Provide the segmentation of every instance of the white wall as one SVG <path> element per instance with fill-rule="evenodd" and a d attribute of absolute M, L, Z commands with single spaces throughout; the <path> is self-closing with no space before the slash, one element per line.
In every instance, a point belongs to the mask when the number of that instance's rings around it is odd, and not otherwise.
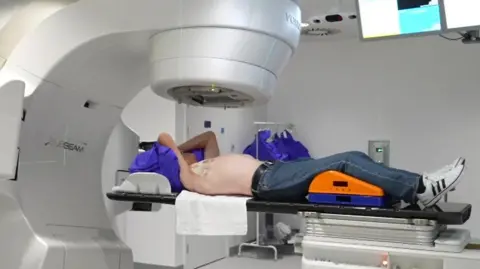
<path fill-rule="evenodd" d="M 177 127 L 177 118 L 176 103 L 172 101 L 164 99 L 154 94 L 150 87 L 147 87 L 140 92 L 125 108 L 122 113 L 122 121 L 128 126 L 138 135 L 139 135 L 140 141 L 156 141 L 160 132 L 168 132 L 174 137 L 176 137 Z"/>
<path fill-rule="evenodd" d="M 255 133 L 254 121 L 265 121 L 267 114 L 267 107 L 263 106 L 257 108 L 235 109 L 226 109 L 193 107 L 189 107 L 187 116 L 188 128 L 188 137 L 192 137 L 206 131 L 212 131 L 216 133 L 221 153 L 221 154 L 234 153 L 241 153 L 247 145 L 253 141 Z M 212 125 L 211 128 L 204 128 L 204 121 L 210 121 Z M 222 128 L 224 128 L 224 133 L 220 133 Z"/>
<path fill-rule="evenodd" d="M 450 201 L 471 203 L 474 209 L 472 217 L 466 226 L 472 230 L 474 236 L 480 237 L 480 179 L 480 169 L 477 165 L 480 161 L 480 87 L 478 83 L 480 51 L 480 46 L 447 41 L 438 37 L 401 39 L 389 41 L 362 43 L 358 41 L 302 43 L 297 55 L 281 78 L 281 84 L 268 109 L 269 120 L 288 121 L 295 123 L 298 136 L 309 148 L 314 156 L 322 156 L 348 150 L 367 151 L 367 141 L 371 139 L 391 139 L 391 166 L 422 172 L 439 168 L 461 155 L 467 158 L 467 168 L 461 185 L 449 197 Z"/>

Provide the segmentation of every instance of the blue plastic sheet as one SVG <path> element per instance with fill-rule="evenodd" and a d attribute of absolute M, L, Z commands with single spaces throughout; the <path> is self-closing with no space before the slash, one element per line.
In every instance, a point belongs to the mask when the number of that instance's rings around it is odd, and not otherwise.
<path fill-rule="evenodd" d="M 178 162 L 178 159 L 173 151 L 169 148 L 158 143 L 155 143 L 153 147 L 150 149 L 137 155 L 130 166 L 129 171 L 130 173 L 145 172 L 150 172 L 164 175 L 169 181 L 172 188 L 172 192 L 179 192 L 183 190 L 183 186 L 180 180 L 180 170 Z M 197 161 L 204 160 L 204 151 L 201 149 L 191 151 L 196 157 Z"/>
<path fill-rule="evenodd" d="M 263 161 L 292 161 L 306 158 L 310 158 L 310 154 L 307 148 L 300 142 L 295 140 L 292 134 L 286 130 L 279 134 L 272 134 L 271 130 L 262 130 L 257 133 L 258 141 L 258 153 L 257 150 L 257 138 L 249 145 L 245 149 L 243 153 Z"/>

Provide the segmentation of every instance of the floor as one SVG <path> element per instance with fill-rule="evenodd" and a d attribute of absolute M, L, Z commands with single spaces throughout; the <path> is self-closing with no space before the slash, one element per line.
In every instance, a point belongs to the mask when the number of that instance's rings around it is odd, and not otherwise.
<path fill-rule="evenodd" d="M 301 269 L 301 256 L 286 256 L 276 261 L 272 259 L 261 259 L 242 257 L 232 257 L 221 260 L 205 266 L 201 267 L 201 269 L 241 269 L 245 268 L 254 269 L 260 269 L 273 268 L 274 265 L 276 269 Z"/>

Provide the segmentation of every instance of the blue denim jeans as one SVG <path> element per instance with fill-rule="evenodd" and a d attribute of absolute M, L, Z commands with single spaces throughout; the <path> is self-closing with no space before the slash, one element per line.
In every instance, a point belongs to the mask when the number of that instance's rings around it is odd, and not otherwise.
<path fill-rule="evenodd" d="M 319 159 L 308 159 L 291 162 L 276 162 L 267 169 L 258 183 L 257 189 L 252 191 L 256 197 L 263 200 L 292 202 L 303 201 L 308 193 L 309 186 L 314 177 L 320 173 L 327 171 L 338 171 L 359 179 L 379 187 L 388 195 L 396 200 L 402 200 L 406 202 L 411 203 L 416 201 L 416 194 L 419 182 L 422 176 L 418 174 L 388 167 L 382 164 L 377 163 L 364 153 L 355 151 L 342 153 Z"/>

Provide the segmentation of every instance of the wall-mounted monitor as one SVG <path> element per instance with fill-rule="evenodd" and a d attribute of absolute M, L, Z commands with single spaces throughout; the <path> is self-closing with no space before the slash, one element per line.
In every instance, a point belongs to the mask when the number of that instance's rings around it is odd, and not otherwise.
<path fill-rule="evenodd" d="M 442 10 L 443 15 L 444 19 L 444 28 L 447 30 L 463 30 L 475 28 L 480 28 L 480 0 L 441 0 Z"/>
<path fill-rule="evenodd" d="M 365 40 L 404 36 L 430 34 L 436 34 L 441 32 L 442 28 L 441 12 L 438 0 L 357 0 L 357 5 L 360 24 L 360 30 L 361 38 Z"/>

